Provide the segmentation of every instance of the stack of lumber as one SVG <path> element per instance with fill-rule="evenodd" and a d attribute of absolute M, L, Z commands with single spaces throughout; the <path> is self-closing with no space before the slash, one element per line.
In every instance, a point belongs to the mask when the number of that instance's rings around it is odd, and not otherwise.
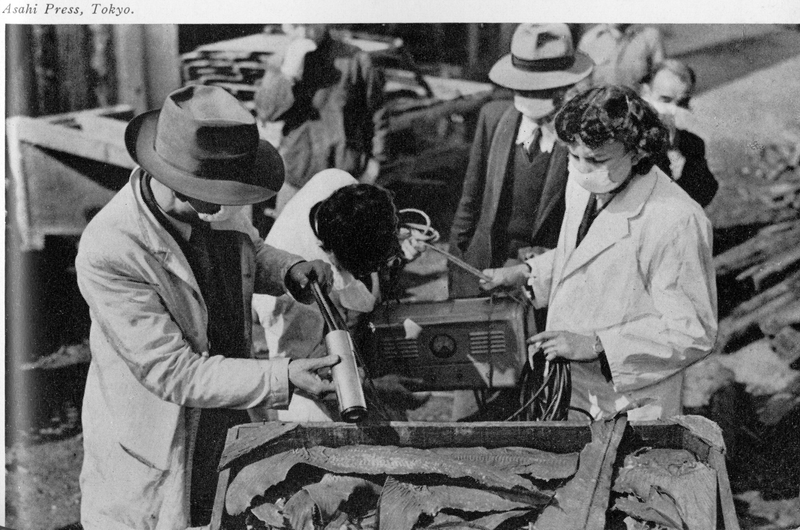
<path fill-rule="evenodd" d="M 720 285 L 733 286 L 733 293 L 750 296 L 721 316 L 717 341 L 712 355 L 687 371 L 687 392 L 683 402 L 686 407 L 705 407 L 716 391 L 734 382 L 741 384 L 753 401 L 759 420 L 766 425 L 775 425 L 800 403 L 800 259 L 800 125 L 788 127 L 775 142 L 752 152 L 749 165 L 741 171 L 746 180 L 747 195 L 754 195 L 769 212 L 770 223 L 759 229 L 752 237 L 716 256 L 714 262 Z"/>
<path fill-rule="evenodd" d="M 769 209 L 778 214 L 778 218 L 790 216 L 800 210 L 800 123 L 795 123 L 785 127 L 776 141 L 758 149 L 754 149 L 749 152 L 749 163 L 741 171 L 742 175 L 748 178 L 753 185 L 749 191 L 757 197 L 759 201 Z"/>

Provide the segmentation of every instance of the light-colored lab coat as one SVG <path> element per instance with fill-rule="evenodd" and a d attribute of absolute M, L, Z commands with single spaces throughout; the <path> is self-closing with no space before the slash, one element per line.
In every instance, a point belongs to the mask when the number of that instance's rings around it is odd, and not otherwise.
<path fill-rule="evenodd" d="M 654 167 L 648 174 L 637 177 L 599 214 L 579 247 L 575 248 L 576 235 L 590 194 L 570 179 L 567 185 L 566 210 L 557 248 L 528 262 L 532 270 L 530 280 L 537 306 L 549 305 L 547 329 L 599 336 L 606 353 L 613 380 L 608 383 L 601 373 L 599 362 L 572 362 L 572 405 L 587 410 L 596 418 L 607 418 L 633 404 L 643 404 L 629 412 L 629 419 L 648 420 L 680 414 L 684 369 L 710 353 L 717 334 L 717 300 L 714 268 L 712 262 L 712 228 L 702 209 L 664 173 Z"/>
<path fill-rule="evenodd" d="M 141 169 L 136 168 L 126 186 L 97 214 L 84 231 L 76 260 L 78 284 L 91 312 L 90 346 L 92 354 L 83 403 L 84 460 L 80 480 L 82 496 L 81 523 L 86 530 L 184 530 L 188 525 L 188 488 L 191 465 L 191 449 L 195 440 L 200 408 L 212 407 L 244 409 L 256 406 L 287 406 L 289 394 L 287 360 L 238 359 L 208 354 L 207 309 L 193 273 L 181 249 L 144 203 L 140 190 Z M 251 338 L 250 302 L 253 292 L 283 293 L 286 273 L 301 258 L 268 246 L 242 233 L 239 238 L 244 319 L 243 334 L 248 345 Z"/>

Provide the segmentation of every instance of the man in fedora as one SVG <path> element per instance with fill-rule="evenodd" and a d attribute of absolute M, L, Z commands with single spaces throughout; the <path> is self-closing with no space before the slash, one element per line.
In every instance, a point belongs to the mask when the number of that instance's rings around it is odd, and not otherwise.
<path fill-rule="evenodd" d="M 278 295 L 287 292 L 304 302 L 313 300 L 307 284 L 314 279 L 327 289 L 333 277 L 329 266 L 319 261 L 309 261 L 263 244 L 240 211 L 243 206 L 273 197 L 283 181 L 284 167 L 276 150 L 260 139 L 254 118 L 224 89 L 206 86 L 189 86 L 169 94 L 162 109 L 138 115 L 127 127 L 125 141 L 130 154 L 137 164 L 128 183 L 91 221 L 84 232 L 76 260 L 79 287 L 91 310 L 91 359 L 83 405 L 84 461 L 80 479 L 82 493 L 81 522 L 85 530 L 133 529 L 176 530 L 208 524 L 216 481 L 216 468 L 228 427 L 247 421 L 246 409 L 260 405 L 286 407 L 294 390 L 319 395 L 333 390 L 332 384 L 319 378 L 315 370 L 335 364 L 338 358 L 264 360 L 251 358 L 251 299 L 254 292 Z"/>
<path fill-rule="evenodd" d="M 566 24 L 521 24 L 512 36 L 511 53 L 501 58 L 491 69 L 489 76 L 494 83 L 514 91 L 513 101 L 501 100 L 490 102 L 481 109 L 460 200 L 450 232 L 450 251 L 479 269 L 513 265 L 556 246 L 565 207 L 564 197 L 567 178 L 567 148 L 556 141 L 552 120 L 570 90 L 590 75 L 594 64 L 588 56 L 574 49 L 570 30 Z M 459 269 L 450 267 L 450 298 L 481 295 L 478 279 Z M 456 405 L 453 416 L 458 420 L 477 411 L 472 399 L 470 404 Z M 536 314 L 536 321 L 543 325 L 544 314 Z M 504 415 L 504 406 L 499 406 L 494 414 Z"/>

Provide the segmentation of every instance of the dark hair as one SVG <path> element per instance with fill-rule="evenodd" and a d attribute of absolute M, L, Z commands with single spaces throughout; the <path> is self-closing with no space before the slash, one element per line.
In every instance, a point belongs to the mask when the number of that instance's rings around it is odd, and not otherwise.
<path fill-rule="evenodd" d="M 333 253 L 341 266 L 358 278 L 379 270 L 392 258 L 400 254 L 398 238 L 398 217 L 391 192 L 376 186 L 365 184 L 353 184 L 337 190 L 328 198 L 317 205 L 314 222 L 316 235 L 321 241 L 323 250 Z"/>
<path fill-rule="evenodd" d="M 655 158 L 666 151 L 668 143 L 668 132 L 651 106 L 644 101 L 635 91 L 627 87 L 607 85 L 588 89 L 569 100 L 555 116 L 555 129 L 558 136 L 564 143 L 573 144 L 579 138 L 588 148 L 595 149 L 612 141 L 620 141 L 627 151 L 636 151 L 645 155 L 633 169 L 633 174 L 645 174 L 652 168 Z"/>

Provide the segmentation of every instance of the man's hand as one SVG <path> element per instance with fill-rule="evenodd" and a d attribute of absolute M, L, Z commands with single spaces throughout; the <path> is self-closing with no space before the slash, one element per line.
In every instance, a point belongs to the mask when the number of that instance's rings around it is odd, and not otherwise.
<path fill-rule="evenodd" d="M 670 169 L 673 181 L 678 181 L 681 177 L 686 162 L 686 158 L 678 151 L 674 149 L 668 150 L 668 156 L 670 164 Z"/>
<path fill-rule="evenodd" d="M 530 270 L 529 266 L 523 263 L 518 265 L 494 269 L 486 269 L 481 272 L 492 279 L 486 280 L 481 279 L 479 283 L 482 290 L 492 290 L 498 288 L 514 288 L 524 285 L 527 281 L 530 275 Z"/>
<path fill-rule="evenodd" d="M 518 259 L 521 261 L 526 261 L 542 254 L 548 251 L 549 249 L 544 247 L 538 246 L 533 246 L 531 247 L 525 247 L 518 249 Z"/>
<path fill-rule="evenodd" d="M 320 260 L 314 260 L 312 261 L 301 261 L 292 266 L 287 273 L 286 286 L 294 298 L 304 304 L 311 304 L 314 300 L 309 284 L 315 279 L 323 290 L 328 291 L 333 284 L 333 273 L 330 265 Z"/>
<path fill-rule="evenodd" d="M 411 389 L 422 384 L 422 380 L 418 378 L 413 378 L 396 374 L 388 374 L 372 380 L 382 400 L 387 403 L 398 409 L 405 410 L 416 410 L 427 402 L 430 397 L 430 393 L 426 393 L 419 395 L 415 395 Z"/>
<path fill-rule="evenodd" d="M 527 340 L 528 344 L 537 345 L 533 352 L 529 351 L 529 357 L 536 351 L 541 349 L 545 355 L 547 361 L 552 361 L 559 357 L 578 362 L 586 362 L 596 360 L 598 357 L 594 350 L 594 344 L 595 340 L 593 336 L 587 336 L 565 331 L 544 331 L 531 337 Z"/>
<path fill-rule="evenodd" d="M 336 355 L 328 355 L 320 358 L 302 359 L 292 359 L 289 363 L 288 368 L 290 381 L 301 393 L 315 397 L 319 397 L 336 390 L 332 381 L 321 378 L 317 371 L 330 367 L 340 362 L 340 358 Z"/>

